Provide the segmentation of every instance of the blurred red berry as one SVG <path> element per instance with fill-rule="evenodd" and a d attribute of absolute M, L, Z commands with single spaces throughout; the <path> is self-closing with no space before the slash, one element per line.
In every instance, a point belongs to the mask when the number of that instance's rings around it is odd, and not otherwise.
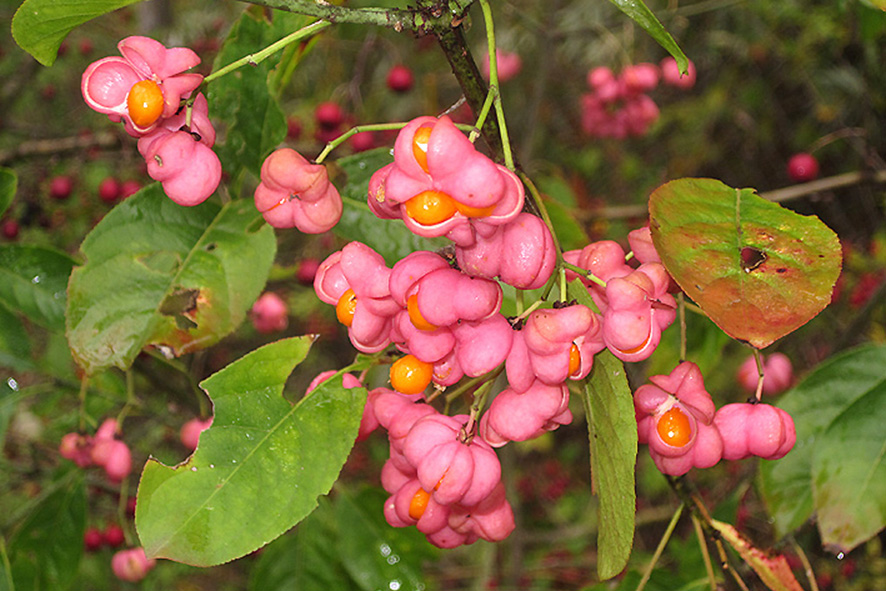
<path fill-rule="evenodd" d="M 352 148 L 355 152 L 362 152 L 376 147 L 375 134 L 370 131 L 365 131 L 354 134 L 349 140 Z"/>
<path fill-rule="evenodd" d="M 108 177 L 101 181 L 98 189 L 98 193 L 101 200 L 107 203 L 112 203 L 120 197 L 121 193 L 121 187 L 119 182 L 113 177 Z"/>
<path fill-rule="evenodd" d="M 819 174 L 819 165 L 817 159 L 812 155 L 808 153 L 797 153 L 791 157 L 788 162 L 787 169 L 789 177 L 795 182 L 806 182 L 811 181 L 817 178 Z"/>
<path fill-rule="evenodd" d="M 53 177 L 50 183 L 49 192 L 51 197 L 58 200 L 65 200 L 70 196 L 73 188 L 73 180 L 70 176 L 64 175 Z"/>
<path fill-rule="evenodd" d="M 18 222 L 15 220 L 10 219 L 3 222 L 2 227 L 0 227 L 0 231 L 2 231 L 2 235 L 6 238 L 10 240 L 14 240 L 18 237 L 20 228 Z"/>
<path fill-rule="evenodd" d="M 315 110 L 315 119 L 320 126 L 326 129 L 332 129 L 336 128 L 342 124 L 345 118 L 344 112 L 338 104 L 333 102 L 323 102 L 318 105 Z"/>
<path fill-rule="evenodd" d="M 80 54 L 85 57 L 89 56 L 92 52 L 94 48 L 92 41 L 88 38 L 84 38 L 79 41 L 78 48 Z"/>
<path fill-rule="evenodd" d="M 294 140 L 299 138 L 301 134 L 302 130 L 302 126 L 300 120 L 294 117 L 287 118 L 287 139 Z"/>
<path fill-rule="evenodd" d="M 104 542 L 104 538 L 101 532 L 96 528 L 88 528 L 84 534 L 84 543 L 85 549 L 89 552 L 93 552 L 99 550 Z"/>
<path fill-rule="evenodd" d="M 130 179 L 123 182 L 120 186 L 120 198 L 123 199 L 127 198 L 133 195 L 141 189 L 141 185 L 137 180 Z"/>
<path fill-rule="evenodd" d="M 413 87 L 414 81 L 414 77 L 412 71 L 407 67 L 401 64 L 399 64 L 392 67 L 389 71 L 386 80 L 387 87 L 393 92 L 402 93 L 408 92 Z"/>
<path fill-rule="evenodd" d="M 315 276 L 320 264 L 319 258 L 305 258 L 300 261 L 296 271 L 296 280 L 303 285 L 309 286 L 313 284 Z"/>
<path fill-rule="evenodd" d="M 102 537 L 106 545 L 112 548 L 115 548 L 121 546 L 125 540 L 123 529 L 118 524 L 109 524 L 102 533 Z"/>

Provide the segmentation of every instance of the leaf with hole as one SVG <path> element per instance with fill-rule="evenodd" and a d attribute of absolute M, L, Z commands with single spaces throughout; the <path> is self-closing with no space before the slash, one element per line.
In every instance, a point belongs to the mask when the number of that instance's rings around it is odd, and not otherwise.
<path fill-rule="evenodd" d="M 760 197 L 751 189 L 733 189 L 715 179 L 686 179 L 669 182 L 655 190 L 648 201 L 653 242 L 666 268 L 680 286 L 725 333 L 758 348 L 763 348 L 807 323 L 830 303 L 833 288 L 841 269 L 841 246 L 836 234 L 816 217 L 800 215 Z"/>
<path fill-rule="evenodd" d="M 188 460 L 176 467 L 167 467 L 152 459 L 146 464 L 139 484 L 136 524 L 141 541 L 148 555 L 199 566 L 217 565 L 248 554 L 281 535 L 313 511 L 319 496 L 329 493 L 355 441 L 367 394 L 364 388 L 345 389 L 340 379 L 329 379 L 293 406 L 281 395 L 291 370 L 305 359 L 313 340 L 309 337 L 296 337 L 274 342 L 246 355 L 200 383 L 214 403 L 214 424 L 201 434 L 198 448 Z"/>
<path fill-rule="evenodd" d="M 67 334 L 75 359 L 90 374 L 112 365 L 126 369 L 146 344 L 158 346 L 177 356 L 210 346 L 237 328 L 264 286 L 276 251 L 275 235 L 271 227 L 262 224 L 260 216 L 250 200 L 234 201 L 222 207 L 210 201 L 191 208 L 180 207 L 165 196 L 159 184 L 152 184 L 114 208 L 87 236 L 81 247 L 88 261 L 73 271 L 68 288 Z"/>

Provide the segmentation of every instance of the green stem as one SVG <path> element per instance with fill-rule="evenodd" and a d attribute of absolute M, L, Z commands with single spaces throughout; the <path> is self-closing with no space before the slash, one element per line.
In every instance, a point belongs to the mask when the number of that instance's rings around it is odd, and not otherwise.
<path fill-rule="evenodd" d="M 525 318 L 544 303 L 544 298 L 542 298 L 537 300 L 515 318 L 512 322 L 514 324 L 519 321 Z"/>
<path fill-rule="evenodd" d="M 203 82 L 205 84 L 210 82 L 247 64 L 254 66 L 258 64 L 285 47 L 290 44 L 312 35 L 332 25 L 332 22 L 322 21 L 317 21 L 290 34 L 256 53 L 247 55 L 208 75 Z"/>
<path fill-rule="evenodd" d="M 89 380 L 88 374 L 85 374 L 81 380 L 79 395 L 78 397 L 79 401 L 79 430 L 81 433 L 85 431 L 87 419 L 86 412 L 86 403 Z"/>
<path fill-rule="evenodd" d="M 490 90 L 478 116 L 473 131 L 472 129 L 469 135 L 469 140 L 473 144 L 481 134 L 481 131 L 494 101 L 494 97 L 492 91 Z"/>
<path fill-rule="evenodd" d="M 399 123 L 378 124 L 374 124 L 355 126 L 340 136 L 329 142 L 315 160 L 315 164 L 321 164 L 331 152 L 348 139 L 357 133 L 368 131 L 377 131 L 396 130 L 401 129 L 407 125 L 407 123 L 397 122 Z"/>
<path fill-rule="evenodd" d="M 682 513 L 684 505 L 681 503 L 673 515 L 656 549 L 644 574 L 635 591 L 642 591 L 648 582 L 654 568 L 661 556 L 673 532 Z"/>
<path fill-rule="evenodd" d="M 483 15 L 486 29 L 490 72 L 490 80 L 489 91 L 493 98 L 501 140 L 505 165 L 511 171 L 516 170 L 512 153 L 499 90 L 500 88 L 497 69 L 496 48 L 492 11 L 487 0 L 479 0 Z"/>
<path fill-rule="evenodd" d="M 764 368 L 762 355 L 758 348 L 754 348 L 753 351 L 754 356 L 758 373 L 758 381 L 755 393 L 756 400 L 758 403 L 761 399 L 764 382 Z"/>
<path fill-rule="evenodd" d="M 517 174 L 527 188 L 540 215 L 552 236 L 559 264 L 563 262 L 562 253 L 562 248 L 549 214 L 543 202 L 542 196 L 532 180 L 522 171 Z"/>
<path fill-rule="evenodd" d="M 525 308 L 525 303 L 524 290 L 520 289 L 515 289 L 515 298 L 516 310 L 518 315 L 522 315 Z"/>
<path fill-rule="evenodd" d="M 474 113 L 481 113 L 485 102 L 489 94 L 489 90 L 479 71 L 465 40 L 463 28 L 460 26 L 435 29 L 434 33 L 464 94 L 466 101 Z M 502 157 L 505 152 L 502 142 L 497 118 L 485 121 L 482 135 L 496 157 Z"/>
<path fill-rule="evenodd" d="M 694 529 L 698 540 L 704 563 L 711 591 L 716 591 L 717 587 L 717 582 L 712 563 L 701 522 L 699 520 L 693 513 L 691 516 Z"/>
<path fill-rule="evenodd" d="M 560 266 L 559 270 L 560 292 L 560 302 L 567 302 L 567 288 L 566 273 L 566 269 Z"/>
<path fill-rule="evenodd" d="M 565 261 L 560 262 L 562 268 L 570 270 L 589 279 L 592 282 L 604 288 L 606 287 L 607 283 L 595 275 L 589 270 L 567 262 Z"/>

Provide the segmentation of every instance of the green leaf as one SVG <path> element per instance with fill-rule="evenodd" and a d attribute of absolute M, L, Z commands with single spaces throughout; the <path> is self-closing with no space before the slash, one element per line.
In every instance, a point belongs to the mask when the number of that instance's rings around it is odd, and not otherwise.
<path fill-rule="evenodd" d="M 33 369 L 33 363 L 31 359 L 31 346 L 29 337 L 18 317 L 0 303 L 0 367 L 7 368 L 17 371 L 24 371 Z"/>
<path fill-rule="evenodd" d="M 636 498 L 634 477 L 638 445 L 633 399 L 622 362 L 613 356 L 607 349 L 596 355 L 591 373 L 587 378 L 582 397 L 587 416 L 591 463 L 592 485 L 599 499 L 599 523 L 603 524 L 598 533 L 597 556 L 597 573 L 602 580 L 617 576 L 626 566 L 633 545 Z M 593 303 L 586 288 L 578 279 L 569 284 L 569 296 L 590 308 Z"/>
<path fill-rule="evenodd" d="M 650 196 L 649 209 L 653 242 L 666 268 L 680 286 L 725 333 L 758 348 L 763 348 L 808 322 L 830 303 L 833 287 L 840 273 L 842 259 L 840 242 L 835 233 L 816 217 L 800 215 L 756 195 L 752 189 L 733 189 L 714 179 L 678 179 L 660 187 Z"/>
<path fill-rule="evenodd" d="M 171 469 L 152 459 L 146 464 L 139 487 L 136 524 L 142 544 L 149 556 L 166 558 L 198 566 L 213 566 L 248 554 L 282 534 L 313 511 L 319 495 L 326 494 L 336 480 L 354 442 L 367 395 L 364 389 L 344 389 L 340 380 L 330 379 L 293 407 L 281 395 L 289 373 L 305 358 L 312 342 L 309 337 L 296 337 L 274 342 L 244 356 L 200 384 L 213 401 L 215 414 L 213 426 L 202 434 L 197 451 L 185 462 Z"/>
<path fill-rule="evenodd" d="M 347 241 L 359 241 L 371 247 L 383 257 L 390 266 L 410 253 L 419 250 L 436 250 L 446 245 L 448 241 L 442 238 L 432 239 L 423 238 L 413 233 L 399 220 L 381 220 L 368 208 L 367 201 L 369 180 L 377 170 L 393 161 L 390 148 L 381 148 L 374 150 L 363 152 L 340 159 L 336 163 L 347 176 L 345 186 L 340 190 L 345 206 L 341 219 L 332 231 Z"/>
<path fill-rule="evenodd" d="M 302 521 L 293 532 L 282 537 L 264 549 L 256 567 L 252 569 L 248 590 L 253 591 L 324 591 L 354 588 L 354 583 L 341 564 L 338 546 L 339 541 L 334 514 L 329 502 L 323 498 L 317 509 Z"/>
<path fill-rule="evenodd" d="M 822 542 L 829 549 L 846 553 L 879 533 L 886 525 L 886 432 L 883 428 L 883 418 L 886 414 L 886 383 L 882 382 L 855 401 L 838 415 L 816 441 L 812 464 L 813 499 L 817 517 L 817 523 Z"/>
<path fill-rule="evenodd" d="M 672 37 L 665 29 L 651 10 L 640 0 L 609 0 L 623 12 L 637 23 L 654 39 L 675 58 L 681 72 L 685 73 L 688 65 L 688 61 L 685 55 Z"/>
<path fill-rule="evenodd" d="M 876 398 L 886 385 L 883 369 L 886 365 L 886 346 L 865 346 L 834 357 L 819 366 L 798 385 L 780 398 L 779 405 L 793 417 L 798 439 L 792 451 L 781 460 L 760 462 L 760 491 L 772 517 L 777 534 L 782 536 L 801 526 L 817 510 L 832 518 L 839 511 L 845 511 L 848 516 L 857 515 L 856 511 L 841 503 L 839 497 L 829 498 L 831 486 L 864 489 L 868 480 L 857 472 L 860 466 L 876 468 L 870 458 L 876 456 L 883 444 L 882 426 L 872 439 L 858 443 L 844 458 L 847 467 L 835 466 L 828 479 L 846 479 L 832 484 L 813 481 L 813 462 L 816 455 L 817 474 L 824 475 L 823 469 L 832 470 L 822 464 L 846 446 L 834 439 L 839 429 L 858 420 L 856 404 L 871 396 L 865 404 Z M 834 432 L 829 429 L 835 423 Z M 881 407 L 878 412 L 886 413 Z M 878 529 L 883 527 L 881 520 Z"/>
<path fill-rule="evenodd" d="M 212 345 L 238 327 L 265 284 L 276 251 L 276 242 L 272 227 L 260 224 L 260 217 L 251 201 L 236 201 L 221 207 L 209 201 L 192 208 L 181 207 L 165 197 L 159 184 L 152 184 L 117 206 L 87 236 L 81 247 L 88 263 L 73 270 L 70 282 L 67 318 L 67 334 L 75 359 L 90 374 L 112 365 L 126 369 L 143 347 L 150 344 L 165 347 L 177 356 Z"/>
<path fill-rule="evenodd" d="M 263 160 L 285 139 L 287 129 L 285 116 L 278 103 L 269 90 L 269 77 L 280 56 L 273 56 L 255 66 L 245 66 L 214 81 L 209 85 L 207 95 L 209 110 L 221 122 L 220 137 L 225 138 L 214 147 L 222 163 L 223 169 L 234 175 L 244 167 L 258 178 Z M 234 25 L 216 58 L 213 69 L 217 70 L 276 41 L 309 22 L 305 17 L 276 10 L 272 23 L 247 10 Z"/>
<path fill-rule="evenodd" d="M 134 3 L 141 0 L 25 0 L 14 15 L 12 23 L 12 35 L 20 47 L 29 53 L 44 66 L 51 66 L 56 59 L 59 46 L 70 31 L 89 20 Z"/>
<path fill-rule="evenodd" d="M 87 508 L 85 483 L 79 470 L 72 469 L 32 510 L 13 532 L 8 541 L 12 575 L 17 589 L 65 589 L 77 573 L 82 553 Z"/>
<path fill-rule="evenodd" d="M 422 560 L 429 558 L 429 545 L 422 534 L 414 528 L 392 528 L 384 519 L 383 508 L 387 495 L 381 490 L 366 489 L 357 498 L 340 490 L 335 504 L 339 535 L 337 549 L 345 568 L 361 589 L 368 591 L 379 589 L 390 589 L 393 582 L 398 589 L 410 590 L 425 589 L 426 585 L 421 575 Z"/>
<path fill-rule="evenodd" d="M 796 579 L 784 555 L 766 552 L 754 546 L 733 526 L 713 519 L 711 525 L 758 575 L 763 583 L 772 591 L 805 591 Z"/>
<path fill-rule="evenodd" d="M 0 166 L 0 217 L 4 214 L 14 199 L 17 189 L 17 176 L 14 170 Z"/>
<path fill-rule="evenodd" d="M 8 244 L 0 246 L 0 303 L 5 304 L 9 309 L 23 314 L 32 321 L 48 329 L 61 332 L 65 327 L 65 292 L 69 276 L 74 265 L 73 259 L 61 252 L 41 246 Z"/>

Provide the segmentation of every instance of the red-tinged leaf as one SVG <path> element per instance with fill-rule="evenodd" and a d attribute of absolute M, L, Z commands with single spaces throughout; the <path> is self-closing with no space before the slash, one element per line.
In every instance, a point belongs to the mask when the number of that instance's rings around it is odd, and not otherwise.
<path fill-rule="evenodd" d="M 804 591 L 791 570 L 785 557 L 780 554 L 767 552 L 754 546 L 731 525 L 717 520 L 712 520 L 711 525 L 720 533 L 723 538 L 757 574 L 765 585 L 772 591 Z"/>
<path fill-rule="evenodd" d="M 758 348 L 763 348 L 807 323 L 830 303 L 832 291 L 841 269 L 841 248 L 837 235 L 816 217 L 800 215 L 756 195 L 753 189 L 733 189 L 714 179 L 678 179 L 660 187 L 650 196 L 649 207 L 653 241 L 665 266 L 680 286 L 725 333 Z"/>

